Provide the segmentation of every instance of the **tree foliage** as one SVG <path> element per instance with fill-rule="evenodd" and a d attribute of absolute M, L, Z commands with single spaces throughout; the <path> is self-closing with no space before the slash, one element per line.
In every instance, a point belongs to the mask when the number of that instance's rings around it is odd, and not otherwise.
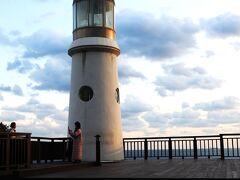
<path fill-rule="evenodd" d="M 0 132 L 7 132 L 9 128 L 5 123 L 4 125 L 1 121 L 0 126 Z"/>

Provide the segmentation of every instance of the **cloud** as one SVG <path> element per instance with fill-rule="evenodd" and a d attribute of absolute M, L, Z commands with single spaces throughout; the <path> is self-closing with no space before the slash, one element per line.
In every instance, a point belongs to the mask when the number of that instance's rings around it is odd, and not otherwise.
<path fill-rule="evenodd" d="M 0 115 L 0 119 L 2 119 L 6 121 L 6 122 L 15 121 L 17 122 L 17 131 L 24 132 L 31 132 L 33 137 L 34 136 L 59 137 L 61 137 L 59 136 L 65 137 L 67 133 L 67 125 L 68 111 L 62 110 L 57 109 L 55 105 L 51 104 L 45 104 L 35 99 L 30 99 L 27 103 L 16 107 L 6 107 L 6 106 L 2 108 L 2 115 Z M 63 131 L 65 127 L 66 131 Z"/>
<path fill-rule="evenodd" d="M 206 57 L 209 58 L 215 55 L 216 54 L 212 51 L 206 51 Z"/>
<path fill-rule="evenodd" d="M 12 89 L 10 86 L 0 85 L 0 90 L 3 91 L 7 92 L 11 92 L 11 88 Z"/>
<path fill-rule="evenodd" d="M 221 85 L 221 81 L 212 77 L 208 76 L 206 71 L 200 67 L 190 68 L 185 67 L 184 64 L 176 64 L 172 65 L 162 66 L 165 71 L 166 75 L 164 76 L 159 76 L 157 77 L 155 82 L 154 82 L 157 87 L 156 86 L 156 91 L 162 96 L 168 96 L 178 91 L 183 91 L 189 89 L 207 89 L 211 90 L 212 89 L 219 88 Z"/>
<path fill-rule="evenodd" d="M 167 128 L 169 123 L 169 119 L 166 117 L 165 117 L 161 114 L 158 112 L 150 111 L 146 113 L 145 113 L 142 118 L 147 122 L 148 122 L 149 126 L 154 128 L 158 128 L 163 130 Z"/>
<path fill-rule="evenodd" d="M 201 114 L 199 112 L 191 110 L 184 110 L 180 112 L 164 113 L 157 112 L 151 111 L 153 112 L 148 112 L 142 117 L 144 118 L 146 122 L 148 122 L 150 127 L 155 128 L 153 127 L 158 127 L 163 130 L 170 127 L 189 127 L 193 128 L 202 127 L 206 127 L 207 125 L 206 121 L 205 120 L 201 118 Z"/>
<path fill-rule="evenodd" d="M 226 111 L 222 110 L 218 111 L 212 111 L 208 112 L 208 119 L 210 123 L 214 126 L 215 124 L 215 126 L 219 124 L 224 124 L 239 123 L 239 118 L 240 116 L 239 109 L 237 110 L 230 110 Z"/>
<path fill-rule="evenodd" d="M 234 43 L 230 43 L 234 48 L 235 50 L 239 51 L 240 49 L 240 42 L 232 42 Z"/>
<path fill-rule="evenodd" d="M 175 18 L 164 16 L 160 18 L 154 18 L 154 16 L 143 12 L 124 11 L 118 14 L 117 13 L 118 18 L 117 27 L 117 36 L 119 44 L 123 53 L 132 56 L 144 56 L 149 58 L 152 60 L 162 60 L 168 58 L 177 57 L 188 53 L 188 51 L 196 46 L 195 34 L 199 31 L 198 27 L 189 20 L 179 20 Z"/>
<path fill-rule="evenodd" d="M 64 113 L 64 111 L 58 110 L 55 105 L 51 104 L 47 104 L 41 103 L 37 100 L 35 99 L 31 99 L 25 104 L 21 105 L 17 107 L 4 107 L 3 110 L 8 111 L 10 111 L 22 113 L 33 113 L 36 117 L 36 118 L 41 120 L 46 118 L 50 118 L 55 119 L 61 121 L 65 121 L 67 116 L 63 115 L 67 112 Z"/>
<path fill-rule="evenodd" d="M 126 119 L 122 119 L 123 130 L 127 132 L 139 131 L 143 131 L 147 129 L 148 125 L 145 121 L 140 119 L 141 118 L 135 117 L 130 117 Z"/>
<path fill-rule="evenodd" d="M 25 58 L 37 58 L 52 55 L 63 54 L 63 53 L 67 54 L 67 51 L 70 45 L 72 40 L 71 36 L 65 36 L 62 34 L 57 32 L 46 30 L 41 30 L 29 36 L 19 38 L 18 42 L 24 46 L 25 46 L 26 50 L 23 56 Z"/>
<path fill-rule="evenodd" d="M 21 96 L 23 96 L 23 92 L 21 88 L 22 87 L 20 87 L 17 85 L 16 85 L 12 88 L 12 92 L 16 95 Z"/>
<path fill-rule="evenodd" d="M 188 110 L 183 110 L 179 112 L 166 113 L 162 113 L 151 111 L 145 113 L 142 117 L 147 124 L 148 124 L 150 128 L 158 128 L 161 130 L 165 130 L 169 128 L 207 128 L 220 127 L 222 124 L 227 125 L 235 124 L 239 124 L 239 120 L 240 114 L 237 110 L 225 111 L 221 111 L 207 112 L 206 114 L 202 114 L 201 112 L 191 109 L 186 109 Z"/>
<path fill-rule="evenodd" d="M 13 70 L 17 70 L 19 73 L 24 74 L 30 71 L 36 67 L 37 67 L 39 66 L 30 62 L 28 61 L 30 60 L 24 60 L 20 61 L 19 59 L 15 59 L 15 61 L 11 63 L 10 61 L 7 65 L 7 70 L 9 71 Z"/>
<path fill-rule="evenodd" d="M 43 68 L 37 68 L 32 74 L 31 72 L 30 79 L 31 79 L 37 83 L 39 84 L 34 86 L 31 88 L 38 90 L 54 90 L 64 92 L 68 92 L 70 88 L 70 86 L 71 64 L 70 66 L 71 61 L 68 59 L 64 59 L 58 58 L 60 59 L 52 59 L 47 61 Z"/>
<path fill-rule="evenodd" d="M 8 35 L 2 33 L 3 31 L 0 27 L 0 44 L 4 45 L 5 47 L 7 45 L 12 46 L 14 44 L 10 39 L 8 36 Z"/>
<path fill-rule="evenodd" d="M 123 118 L 136 117 L 140 115 L 140 114 L 151 110 L 152 108 L 153 107 L 149 105 L 140 100 L 136 97 L 132 96 L 127 96 L 124 103 L 122 104 L 121 108 L 122 112 L 122 116 Z"/>
<path fill-rule="evenodd" d="M 196 104 L 193 108 L 198 110 L 211 111 L 228 110 L 236 109 L 236 108 L 240 107 L 240 100 L 238 98 L 234 97 L 226 97 L 223 99 L 214 101 L 206 103 L 200 103 Z"/>
<path fill-rule="evenodd" d="M 140 117 L 145 113 L 152 110 L 152 106 L 149 105 L 140 100 L 136 97 L 132 96 L 127 96 L 124 103 L 121 105 L 122 121 L 123 126 L 123 130 L 127 132 L 140 131 L 144 131 L 148 126 L 148 125 L 145 120 Z"/>
<path fill-rule="evenodd" d="M 3 101 L 4 99 L 1 93 L 0 95 L 0 101 Z"/>
<path fill-rule="evenodd" d="M 131 78 L 135 78 L 146 79 L 146 77 L 141 73 L 135 70 L 130 66 L 129 65 L 120 63 L 118 67 L 119 67 L 118 74 L 119 74 L 119 78 L 121 83 L 125 84 L 129 83 Z"/>
<path fill-rule="evenodd" d="M 10 92 L 18 96 L 23 96 L 23 92 L 20 86 L 16 85 L 13 86 L 13 87 L 2 85 L 0 85 L 0 91 Z"/>
<path fill-rule="evenodd" d="M 26 118 L 27 117 L 19 113 L 11 111 L 2 111 L 1 115 L 0 116 L 1 121 L 9 122 L 9 123 L 14 121 L 21 120 L 25 120 Z"/>
<path fill-rule="evenodd" d="M 209 36 L 214 37 L 221 38 L 225 38 L 229 37 L 236 36 L 238 37 L 240 34 L 240 16 L 229 13 L 226 13 L 210 19 L 200 21 L 203 28 L 207 33 Z"/>

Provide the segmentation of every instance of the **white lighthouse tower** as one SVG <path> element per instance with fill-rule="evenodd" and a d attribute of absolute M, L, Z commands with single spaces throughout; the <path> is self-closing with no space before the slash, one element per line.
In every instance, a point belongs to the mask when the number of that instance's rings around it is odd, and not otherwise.
<path fill-rule="evenodd" d="M 116 161 L 123 160 L 123 146 L 119 90 L 118 75 L 117 58 L 120 53 L 116 40 L 114 13 L 115 0 L 73 0 L 73 41 L 68 53 L 72 58 L 71 85 L 69 109 L 69 116 L 68 125 L 72 130 L 74 127 L 74 122 L 78 121 L 81 123 L 83 135 L 83 161 L 96 161 L 96 141 L 95 136 L 100 134 L 101 150 L 101 161 Z"/>

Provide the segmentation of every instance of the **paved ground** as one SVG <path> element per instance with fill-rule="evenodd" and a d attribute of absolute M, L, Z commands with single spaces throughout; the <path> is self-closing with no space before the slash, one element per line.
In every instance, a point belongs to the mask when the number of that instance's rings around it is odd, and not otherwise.
<path fill-rule="evenodd" d="M 166 159 L 162 160 L 128 160 L 116 163 L 104 163 L 100 166 L 96 166 L 92 164 L 85 163 L 77 164 L 67 164 L 50 169 L 46 170 L 38 171 L 37 170 L 33 173 L 25 173 L 25 177 L 36 178 L 215 178 L 219 179 L 228 178 L 240 178 L 240 159 L 231 160 L 209 159 L 174 159 L 170 160 Z M 21 174 L 21 176 L 24 177 L 24 173 Z"/>

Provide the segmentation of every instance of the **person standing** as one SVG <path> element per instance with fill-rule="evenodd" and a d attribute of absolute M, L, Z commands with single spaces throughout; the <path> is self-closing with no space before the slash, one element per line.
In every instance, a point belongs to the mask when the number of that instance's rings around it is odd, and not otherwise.
<path fill-rule="evenodd" d="M 14 122 L 13 121 L 10 125 L 10 127 L 9 132 L 12 133 L 16 133 L 16 123 Z"/>
<path fill-rule="evenodd" d="M 71 136 L 73 141 L 71 142 L 73 142 L 72 151 L 72 159 L 74 163 L 78 163 L 82 161 L 82 134 L 81 125 L 79 121 L 76 121 L 75 124 L 75 129 L 73 132 L 68 126 L 68 132 L 70 136 Z"/>

